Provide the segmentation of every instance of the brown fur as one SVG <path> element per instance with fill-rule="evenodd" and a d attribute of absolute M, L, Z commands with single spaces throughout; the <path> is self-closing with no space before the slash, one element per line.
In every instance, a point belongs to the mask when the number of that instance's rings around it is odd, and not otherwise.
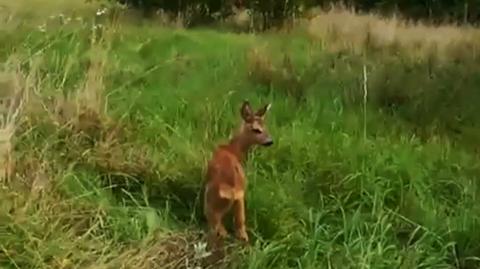
<path fill-rule="evenodd" d="M 246 179 L 242 164 L 250 148 L 255 145 L 260 145 L 271 146 L 273 142 L 264 124 L 264 117 L 270 106 L 266 105 L 255 113 L 252 112 L 249 102 L 245 101 L 242 106 L 241 111 L 241 115 L 243 120 L 239 130 L 229 142 L 230 143 L 218 146 L 208 164 L 204 198 L 204 211 L 211 232 L 217 238 L 223 239 L 227 236 L 227 232 L 222 222 L 224 216 L 233 206 L 236 232 L 236 237 L 248 243 L 249 239 L 246 229 L 245 204 L 245 195 Z"/>

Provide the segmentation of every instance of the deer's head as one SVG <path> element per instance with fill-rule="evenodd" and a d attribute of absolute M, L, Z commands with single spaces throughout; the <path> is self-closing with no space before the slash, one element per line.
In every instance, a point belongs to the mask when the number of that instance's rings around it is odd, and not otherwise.
<path fill-rule="evenodd" d="M 254 145 L 270 146 L 273 144 L 273 140 L 270 135 L 266 127 L 265 122 L 265 115 L 271 107 L 271 104 L 267 104 L 255 112 L 254 113 L 248 101 L 244 101 L 241 107 L 240 113 L 243 120 L 240 130 L 239 136 L 245 144 Z"/>

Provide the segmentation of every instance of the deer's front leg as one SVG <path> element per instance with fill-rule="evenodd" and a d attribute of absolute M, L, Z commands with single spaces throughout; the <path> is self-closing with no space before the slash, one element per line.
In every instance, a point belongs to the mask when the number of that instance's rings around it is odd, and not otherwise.
<path fill-rule="evenodd" d="M 236 237 L 241 240 L 248 242 L 249 240 L 248 235 L 246 231 L 245 220 L 245 208 L 244 201 L 243 197 L 234 202 L 235 225 L 236 227 Z"/>

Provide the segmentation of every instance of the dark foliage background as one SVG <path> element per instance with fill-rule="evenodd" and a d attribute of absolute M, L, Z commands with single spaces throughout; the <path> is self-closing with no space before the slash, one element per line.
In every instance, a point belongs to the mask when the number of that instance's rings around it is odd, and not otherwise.
<path fill-rule="evenodd" d="M 299 13 L 300 7 L 304 10 L 308 8 L 317 6 L 322 7 L 327 7 L 333 4 L 343 4 L 358 11 L 368 12 L 375 11 L 384 14 L 398 13 L 410 19 L 417 20 L 427 20 L 433 23 L 446 22 L 456 22 L 477 24 L 480 19 L 480 0 L 345 0 L 341 1 L 337 0 L 112 0 L 148 11 L 162 9 L 168 12 L 180 13 L 194 10 L 197 16 L 209 17 L 213 13 L 219 12 L 224 16 L 230 14 L 232 4 L 238 7 L 247 7 L 261 14 L 264 21 L 270 26 L 274 25 L 281 22 L 292 14 Z"/>

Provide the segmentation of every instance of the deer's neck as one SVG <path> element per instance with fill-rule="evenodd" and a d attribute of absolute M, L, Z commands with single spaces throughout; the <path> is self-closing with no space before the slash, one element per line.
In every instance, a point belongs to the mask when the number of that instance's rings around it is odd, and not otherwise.
<path fill-rule="evenodd" d="M 235 135 L 230 141 L 228 145 L 232 153 L 236 156 L 239 161 L 243 161 L 247 156 L 248 152 L 250 149 L 252 145 L 240 137 L 241 136 Z"/>

